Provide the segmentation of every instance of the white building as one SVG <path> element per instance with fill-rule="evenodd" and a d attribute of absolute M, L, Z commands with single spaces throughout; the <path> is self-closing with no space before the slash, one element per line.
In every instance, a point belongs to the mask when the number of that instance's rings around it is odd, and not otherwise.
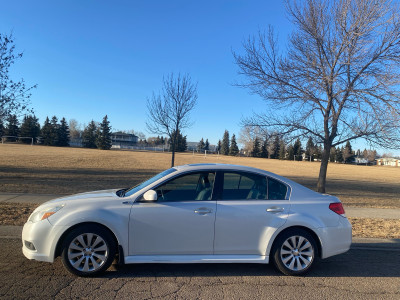
<path fill-rule="evenodd" d="M 399 167 L 400 165 L 400 159 L 396 158 L 378 158 L 380 159 L 376 159 L 377 165 L 380 166 L 392 166 Z"/>
<path fill-rule="evenodd" d="M 134 146 L 136 145 L 138 141 L 138 137 L 136 135 L 132 134 L 125 133 L 121 132 L 113 132 L 115 133 L 111 133 L 111 137 L 112 145 L 115 146 Z"/>

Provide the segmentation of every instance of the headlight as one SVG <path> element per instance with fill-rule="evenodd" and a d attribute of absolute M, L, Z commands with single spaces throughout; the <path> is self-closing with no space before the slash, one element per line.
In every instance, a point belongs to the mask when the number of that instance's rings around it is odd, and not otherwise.
<path fill-rule="evenodd" d="M 64 205 L 60 205 L 62 206 L 57 206 L 48 208 L 41 210 L 39 210 L 35 212 L 30 216 L 29 221 L 34 223 L 39 221 L 42 220 L 46 219 L 64 207 Z"/>

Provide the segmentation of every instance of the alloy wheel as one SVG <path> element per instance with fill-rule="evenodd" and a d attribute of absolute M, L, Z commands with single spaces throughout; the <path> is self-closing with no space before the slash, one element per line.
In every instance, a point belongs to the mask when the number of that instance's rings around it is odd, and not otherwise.
<path fill-rule="evenodd" d="M 71 242 L 68 247 L 68 259 L 72 267 L 79 271 L 84 272 L 94 272 L 100 269 L 105 263 L 109 254 L 109 250 L 107 244 L 104 239 L 100 236 L 96 234 L 92 233 L 84 233 L 75 237 Z"/>
<path fill-rule="evenodd" d="M 306 238 L 302 236 L 295 235 L 295 236 L 288 237 L 282 245 L 280 251 L 280 258 L 282 262 L 289 270 L 294 271 L 301 271 L 306 269 L 312 264 L 315 255 L 312 243 Z"/>

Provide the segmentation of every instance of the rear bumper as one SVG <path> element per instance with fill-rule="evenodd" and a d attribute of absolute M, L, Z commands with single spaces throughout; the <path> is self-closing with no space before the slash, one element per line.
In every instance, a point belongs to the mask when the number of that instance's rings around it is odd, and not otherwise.
<path fill-rule="evenodd" d="M 350 222 L 345 217 L 340 217 L 338 226 L 332 227 L 327 227 L 315 229 L 317 233 L 320 238 L 322 249 L 321 258 L 325 258 L 347 252 L 350 248 L 352 240 L 352 228 Z"/>

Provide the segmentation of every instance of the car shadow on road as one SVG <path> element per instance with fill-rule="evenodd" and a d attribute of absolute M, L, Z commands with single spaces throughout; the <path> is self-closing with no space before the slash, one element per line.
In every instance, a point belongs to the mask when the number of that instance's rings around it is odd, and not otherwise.
<path fill-rule="evenodd" d="M 233 276 L 282 276 L 282 274 L 275 269 L 272 264 L 267 265 L 255 264 L 137 264 L 135 265 L 113 265 L 103 277 L 117 278 L 178 277 L 210 277 Z M 395 262 L 400 260 L 400 251 L 396 250 L 378 250 L 354 249 L 344 254 L 319 261 L 309 273 L 305 277 L 373 277 L 400 277 L 400 269 Z"/>

